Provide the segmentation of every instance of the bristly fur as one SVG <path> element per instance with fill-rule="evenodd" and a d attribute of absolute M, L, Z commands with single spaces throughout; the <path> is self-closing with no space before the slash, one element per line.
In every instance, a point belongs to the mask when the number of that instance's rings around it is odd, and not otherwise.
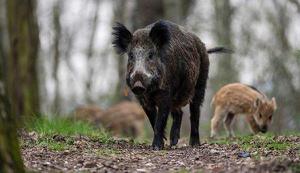
<path fill-rule="evenodd" d="M 123 25 L 120 23 L 116 22 L 115 26 L 113 27 L 113 31 L 112 36 L 113 34 L 113 39 L 112 43 L 114 47 L 115 47 L 118 54 L 124 54 L 127 50 L 127 48 L 130 42 L 131 42 L 132 36 L 131 32 Z"/>
<path fill-rule="evenodd" d="M 159 21 L 155 23 L 155 24 L 152 28 L 149 34 L 149 35 L 151 39 L 158 47 L 159 48 L 161 48 L 169 42 L 170 38 L 170 34 L 169 30 L 168 25 L 166 22 L 162 21 Z"/>

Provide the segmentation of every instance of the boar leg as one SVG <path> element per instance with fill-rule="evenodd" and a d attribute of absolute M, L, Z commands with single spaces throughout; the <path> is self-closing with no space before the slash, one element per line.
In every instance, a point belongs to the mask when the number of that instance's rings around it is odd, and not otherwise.
<path fill-rule="evenodd" d="M 251 131 L 255 134 L 257 134 L 260 130 L 260 129 L 255 120 L 253 116 L 253 115 L 250 114 L 246 116 L 246 119 L 248 123 L 250 126 Z"/>
<path fill-rule="evenodd" d="M 225 118 L 224 121 L 224 126 L 227 131 L 228 135 L 229 138 L 234 137 L 234 134 L 232 128 L 232 123 L 235 115 L 234 114 L 229 112 Z"/>
<path fill-rule="evenodd" d="M 166 101 L 164 104 L 160 104 L 160 105 L 158 108 L 158 114 L 157 114 L 155 123 L 154 128 L 154 138 L 152 144 L 152 146 L 154 150 L 158 150 L 163 149 L 164 145 L 164 133 L 167 122 L 169 111 L 170 113 L 170 108 L 169 103 L 168 105 Z"/>
<path fill-rule="evenodd" d="M 189 144 L 192 146 L 195 146 L 200 145 L 199 132 L 199 127 L 200 109 L 200 103 L 198 102 L 192 102 L 190 105 L 190 121 L 191 127 L 190 140 Z"/>
<path fill-rule="evenodd" d="M 180 137 L 180 132 L 182 117 L 183 113 L 182 110 L 178 109 L 179 110 L 175 110 L 171 112 L 171 114 L 173 118 L 173 122 L 170 134 L 170 144 L 171 146 L 175 146 L 178 142 L 178 140 Z"/>
<path fill-rule="evenodd" d="M 200 145 L 199 132 L 199 127 L 200 111 L 200 107 L 204 99 L 205 93 L 205 89 L 207 76 L 206 72 L 203 72 L 203 74 L 200 73 L 195 89 L 195 94 L 190 105 L 190 120 L 191 128 L 190 139 L 189 144 L 192 146 L 196 146 Z"/>
<path fill-rule="evenodd" d="M 228 114 L 225 110 L 224 112 L 224 109 L 220 107 L 216 107 L 215 110 L 214 115 L 211 121 L 211 138 L 214 138 L 216 135 L 218 131 L 219 127 L 219 125 L 222 119 L 224 119 L 224 117 Z"/>
<path fill-rule="evenodd" d="M 151 126 L 154 132 L 155 123 L 156 119 L 157 111 L 155 107 L 156 106 L 150 107 L 143 106 L 143 108 L 150 122 Z"/>
<path fill-rule="evenodd" d="M 199 52 L 200 64 L 199 75 L 197 81 L 195 89 L 195 95 L 194 95 L 191 103 L 190 104 L 190 121 L 191 127 L 190 140 L 189 145 L 194 146 L 200 145 L 199 132 L 199 125 L 200 111 L 200 107 L 204 100 L 205 96 L 206 83 L 207 83 L 209 68 L 209 59 L 204 46 L 198 38 L 197 45 L 196 43 L 198 54 Z"/>

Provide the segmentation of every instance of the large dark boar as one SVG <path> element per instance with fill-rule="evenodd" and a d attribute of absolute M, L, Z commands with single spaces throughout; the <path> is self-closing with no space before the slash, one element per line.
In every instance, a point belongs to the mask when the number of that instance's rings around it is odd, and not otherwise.
<path fill-rule="evenodd" d="M 191 124 L 190 145 L 194 146 L 200 144 L 198 131 L 200 112 L 200 106 L 204 99 L 207 77 L 208 79 L 209 64 L 208 53 L 227 51 L 221 48 L 212 49 L 207 51 L 205 46 L 197 36 L 178 25 L 168 21 L 160 20 L 144 28 L 136 30 L 133 34 L 124 26 L 118 22 L 113 29 L 113 45 L 118 53 L 121 54 L 127 53 L 128 57 L 126 80 L 128 85 L 140 102 L 151 123 L 154 133 L 154 137 L 152 145 L 153 149 L 157 150 L 164 148 L 164 130 L 166 126 L 168 116 L 170 112 L 173 118 L 173 122 L 170 135 L 170 145 L 176 145 L 179 139 L 181 122 L 183 112 L 180 108 L 190 103 L 190 120 Z"/>

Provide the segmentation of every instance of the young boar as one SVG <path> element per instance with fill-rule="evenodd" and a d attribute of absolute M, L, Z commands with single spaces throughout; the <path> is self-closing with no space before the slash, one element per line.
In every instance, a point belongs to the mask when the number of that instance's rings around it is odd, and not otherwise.
<path fill-rule="evenodd" d="M 103 111 L 102 109 L 95 105 L 88 105 L 84 106 L 80 106 L 75 109 L 73 113 L 74 119 L 77 120 L 85 121 L 91 123 L 95 123 L 95 122 L 99 117 Z"/>
<path fill-rule="evenodd" d="M 273 114 L 277 107 L 276 102 L 274 97 L 270 100 L 262 93 L 255 88 L 254 87 L 238 83 L 234 83 L 223 86 L 213 97 L 212 104 L 214 107 L 214 115 L 211 121 L 211 137 L 215 137 L 221 120 L 224 120 L 224 126 L 227 132 L 229 137 L 234 136 L 231 126 L 233 120 L 237 115 L 242 114 L 246 116 L 246 119 L 249 124 L 252 131 L 255 134 L 259 132 L 266 133 L 272 120 Z"/>
<path fill-rule="evenodd" d="M 204 98 L 207 78 L 208 78 L 209 64 L 208 53 L 204 45 L 197 36 L 192 33 L 187 31 L 183 27 L 168 21 L 160 20 L 152 24 L 136 31 L 132 34 L 126 27 L 119 23 L 113 28 L 113 45 L 119 54 L 128 54 L 128 60 L 126 78 L 127 84 L 136 96 L 145 111 L 154 131 L 154 138 L 152 144 L 153 149 L 158 150 L 164 148 L 164 131 L 170 111 L 173 118 L 173 123 L 170 135 L 170 145 L 176 145 L 178 141 L 179 137 L 181 123 L 183 111 L 180 108 L 190 103 L 190 120 L 191 124 L 190 143 L 191 146 L 200 145 L 198 128 L 199 124 L 200 108 Z M 209 53 L 224 51 L 226 49 L 219 48 L 209 50 Z"/>
<path fill-rule="evenodd" d="M 100 124 L 106 129 L 111 132 L 114 136 L 120 136 L 124 135 L 130 137 L 135 138 L 141 135 L 142 135 L 142 130 L 144 126 L 145 122 L 145 118 L 146 116 L 143 110 L 139 104 L 134 102 L 124 101 L 123 101 L 109 108 L 102 113 L 101 118 L 97 121 L 99 121 L 98 124 Z"/>
<path fill-rule="evenodd" d="M 130 137 L 135 138 L 141 135 L 145 120 L 146 115 L 141 107 L 138 103 L 126 101 L 123 101 L 105 110 L 100 109 L 98 106 L 94 105 L 80 106 L 75 109 L 73 115 L 75 120 L 79 120 L 88 122 L 98 127 L 102 127 L 111 132 L 115 136 L 120 136 L 124 135 Z"/>

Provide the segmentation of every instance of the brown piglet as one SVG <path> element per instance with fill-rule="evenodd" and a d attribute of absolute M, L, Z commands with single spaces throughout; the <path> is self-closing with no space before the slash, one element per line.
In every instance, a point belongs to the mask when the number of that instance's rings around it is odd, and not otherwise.
<path fill-rule="evenodd" d="M 252 132 L 255 134 L 259 132 L 266 133 L 272 120 L 273 114 L 277 107 L 276 105 L 276 101 L 274 97 L 270 100 L 261 92 L 257 89 L 255 87 L 239 83 L 233 83 L 224 86 L 216 93 L 212 100 L 212 105 L 214 108 L 214 113 L 213 117 L 211 121 L 211 137 L 215 137 L 217 133 L 220 122 L 223 120 L 225 129 L 228 133 L 229 138 L 234 136 L 232 129 L 232 122 L 235 117 L 239 115 L 245 115 L 248 123 Z"/>

